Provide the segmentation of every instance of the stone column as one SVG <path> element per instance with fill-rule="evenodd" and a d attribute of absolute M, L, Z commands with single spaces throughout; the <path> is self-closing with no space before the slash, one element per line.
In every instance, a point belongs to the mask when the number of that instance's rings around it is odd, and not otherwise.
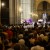
<path fill-rule="evenodd" d="M 35 16 L 33 16 L 33 13 L 36 13 L 36 0 L 31 0 L 31 9 L 32 17 L 33 21 L 37 20 L 35 18 Z"/>
<path fill-rule="evenodd" d="M 17 0 L 15 0 L 15 24 L 17 24 Z"/>
<path fill-rule="evenodd" d="M 20 9 L 21 3 L 20 4 L 21 0 L 17 0 L 16 4 L 17 2 L 17 10 L 16 8 L 17 12 L 16 10 L 17 16 L 16 15 L 17 18 L 16 23 L 19 24 L 21 24 L 21 13 L 19 9 Z M 16 6 L 15 5 L 15 7 L 16 7 Z"/>
<path fill-rule="evenodd" d="M 15 24 L 15 0 L 9 0 L 9 18 L 10 24 Z"/>

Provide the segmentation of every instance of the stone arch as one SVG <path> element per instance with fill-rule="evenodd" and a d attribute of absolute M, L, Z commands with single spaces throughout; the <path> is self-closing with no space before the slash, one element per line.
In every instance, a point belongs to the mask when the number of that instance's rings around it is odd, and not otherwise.
<path fill-rule="evenodd" d="M 40 19 L 42 16 L 43 11 L 44 12 L 43 7 L 42 3 L 43 5 L 43 2 L 45 2 L 47 5 L 47 10 L 46 11 L 49 15 L 50 13 L 50 2 L 48 1 L 44 1 L 40 1 L 37 6 L 37 11 Z"/>
<path fill-rule="evenodd" d="M 45 1 L 49 3 L 50 3 L 50 0 L 36 0 L 36 10 L 38 6 L 41 2 Z"/>

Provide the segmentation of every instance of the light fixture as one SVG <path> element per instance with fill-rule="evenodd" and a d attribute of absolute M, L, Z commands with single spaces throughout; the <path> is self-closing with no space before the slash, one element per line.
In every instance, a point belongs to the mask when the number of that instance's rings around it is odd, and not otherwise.
<path fill-rule="evenodd" d="M 5 3 L 3 2 L 1 4 L 3 8 L 5 5 Z"/>
<path fill-rule="evenodd" d="M 21 7 L 19 7 L 19 12 L 21 13 L 23 11 Z"/>

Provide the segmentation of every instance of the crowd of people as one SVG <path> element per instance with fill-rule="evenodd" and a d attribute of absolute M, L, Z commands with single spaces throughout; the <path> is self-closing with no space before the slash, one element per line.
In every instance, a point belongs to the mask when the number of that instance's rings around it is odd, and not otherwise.
<path fill-rule="evenodd" d="M 45 27 L 43 27 L 43 25 L 39 27 L 38 26 L 36 23 L 34 26 L 34 28 L 24 28 L 23 25 L 15 25 L 17 26 L 12 25 L 8 26 L 4 26 L 0 25 L 0 50 L 50 50 L 50 27 L 48 27 L 46 23 Z"/>

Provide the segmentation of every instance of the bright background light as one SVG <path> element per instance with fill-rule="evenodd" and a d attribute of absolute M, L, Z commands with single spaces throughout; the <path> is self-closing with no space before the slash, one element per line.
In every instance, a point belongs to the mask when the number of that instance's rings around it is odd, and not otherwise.
<path fill-rule="evenodd" d="M 1 7 L 5 6 L 5 4 L 3 1 L 1 5 L 3 6 Z"/>
<path fill-rule="evenodd" d="M 21 7 L 19 7 L 19 12 L 22 12 L 23 11 Z"/>
<path fill-rule="evenodd" d="M 30 15 L 38 17 L 38 14 L 34 13 L 30 13 Z"/>

